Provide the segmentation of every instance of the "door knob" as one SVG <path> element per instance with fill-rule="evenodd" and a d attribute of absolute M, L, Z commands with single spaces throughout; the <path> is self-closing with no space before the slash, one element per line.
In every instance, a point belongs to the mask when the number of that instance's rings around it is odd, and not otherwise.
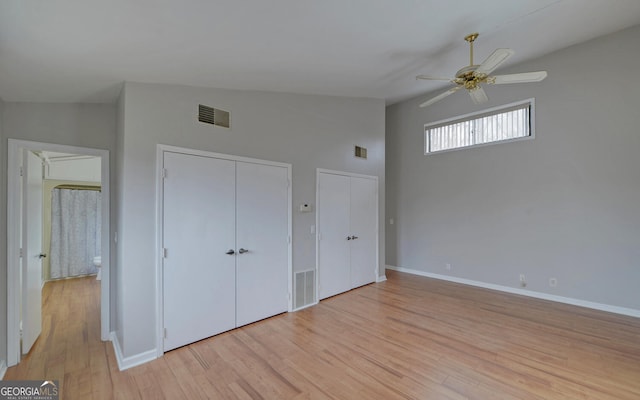
<path fill-rule="evenodd" d="M 345 239 L 347 240 L 351 240 L 352 239 L 351 236 L 349 236 Z"/>
<path fill-rule="evenodd" d="M 38 256 L 38 258 L 43 259 L 41 258 L 46 258 L 47 256 L 46 254 L 42 253 L 41 252 Z"/>
<path fill-rule="evenodd" d="M 231 255 L 235 254 L 235 251 L 232 249 L 228 250 L 226 253 L 227 255 Z"/>
<path fill-rule="evenodd" d="M 352 236 L 353 241 L 354 240 L 358 239 L 358 237 L 356 236 Z"/>
<path fill-rule="evenodd" d="M 249 252 L 249 250 L 242 248 L 240 248 L 238 252 L 240 253 L 238 254 L 243 254 Z"/>

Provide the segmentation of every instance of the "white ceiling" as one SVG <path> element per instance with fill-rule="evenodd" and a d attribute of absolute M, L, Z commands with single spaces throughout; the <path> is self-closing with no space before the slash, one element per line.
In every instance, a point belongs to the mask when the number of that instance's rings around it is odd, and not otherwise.
<path fill-rule="evenodd" d="M 439 88 L 443 84 L 414 80 L 417 74 L 449 76 L 468 63 L 468 48 L 462 38 L 473 31 L 481 34 L 475 48 L 477 61 L 481 61 L 497 47 L 509 47 L 516 51 L 507 66 L 640 23 L 640 1 L 634 0 L 234 0 L 1 0 L 0 5 L 0 97 L 6 101 L 77 102 L 114 102 L 123 81 L 170 83 L 209 87 L 361 97 L 384 98 L 388 104 Z"/>

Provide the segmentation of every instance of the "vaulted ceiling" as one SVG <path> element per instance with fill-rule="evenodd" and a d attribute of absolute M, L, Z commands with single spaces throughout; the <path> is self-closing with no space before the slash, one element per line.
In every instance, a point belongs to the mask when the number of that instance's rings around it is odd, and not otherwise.
<path fill-rule="evenodd" d="M 640 1 L 636 0 L 309 0 L 119 0 L 99 1 L 77 0 L 3 0 L 0 4 L 0 97 L 6 101 L 78 102 L 114 102 L 123 81 L 184 84 L 196 86 L 361 97 L 383 98 L 389 104 L 439 88 L 443 83 L 415 81 L 416 74 L 448 76 L 468 62 L 468 48 L 462 37 L 471 32 L 481 33 L 476 45 L 476 59 L 480 61 L 498 47 L 512 48 L 517 52 L 505 65 L 511 65 L 640 23 Z"/>

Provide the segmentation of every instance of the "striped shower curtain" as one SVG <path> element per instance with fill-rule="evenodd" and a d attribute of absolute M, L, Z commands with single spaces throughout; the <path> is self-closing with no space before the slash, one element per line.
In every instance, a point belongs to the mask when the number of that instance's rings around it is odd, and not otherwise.
<path fill-rule="evenodd" d="M 94 190 L 83 190 L 54 188 L 52 194 L 51 249 L 50 254 L 50 279 L 57 279 L 98 273 L 93 263 L 93 257 L 101 255 L 101 192 Z"/>

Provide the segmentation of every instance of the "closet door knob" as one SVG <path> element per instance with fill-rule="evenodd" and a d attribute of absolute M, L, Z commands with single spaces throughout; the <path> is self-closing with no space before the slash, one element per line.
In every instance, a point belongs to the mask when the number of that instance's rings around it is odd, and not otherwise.
<path fill-rule="evenodd" d="M 43 253 L 39 254 L 38 256 L 40 259 L 48 257 L 47 256 L 47 255 Z"/>
<path fill-rule="evenodd" d="M 352 236 L 353 241 L 354 240 L 358 239 L 358 237 L 356 236 Z"/>
<path fill-rule="evenodd" d="M 347 240 L 351 240 L 352 238 L 353 237 L 349 236 L 345 239 Z"/>
<path fill-rule="evenodd" d="M 238 252 L 240 253 L 238 254 L 243 254 L 249 252 L 249 250 L 242 248 L 240 248 Z"/>
<path fill-rule="evenodd" d="M 232 249 L 228 250 L 226 253 L 227 255 L 231 255 L 235 254 L 235 251 Z"/>

